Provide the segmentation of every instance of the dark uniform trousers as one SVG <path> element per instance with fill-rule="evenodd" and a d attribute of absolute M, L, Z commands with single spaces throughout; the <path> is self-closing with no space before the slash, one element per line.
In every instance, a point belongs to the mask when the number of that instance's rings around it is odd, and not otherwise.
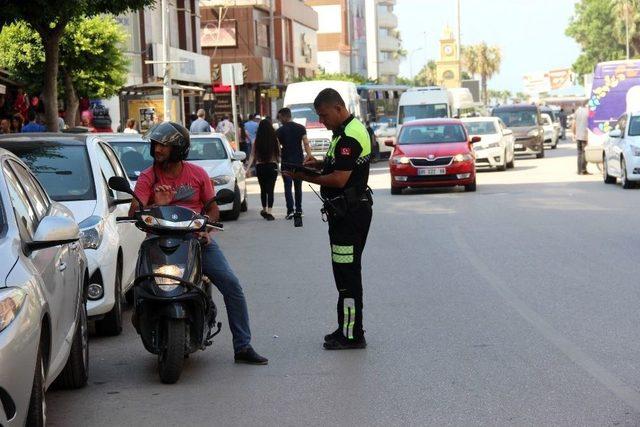
<path fill-rule="evenodd" d="M 367 202 L 360 202 L 357 206 L 350 208 L 345 215 L 341 217 L 329 216 L 328 220 L 329 226 L 329 233 L 332 255 L 332 264 L 335 281 L 339 294 L 337 306 L 338 323 L 345 337 L 351 339 L 358 338 L 363 335 L 363 293 L 361 267 L 361 258 L 366 242 L 372 217 L 372 206 Z"/>

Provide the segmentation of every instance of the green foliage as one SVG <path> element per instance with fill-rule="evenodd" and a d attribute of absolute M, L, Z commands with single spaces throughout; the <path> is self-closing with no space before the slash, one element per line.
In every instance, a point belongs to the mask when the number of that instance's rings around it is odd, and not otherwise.
<path fill-rule="evenodd" d="M 618 26 L 620 22 L 620 8 L 612 7 L 618 0 L 581 0 L 575 4 L 575 12 L 565 32 L 569 36 L 575 39 L 582 49 L 582 53 L 573 64 L 573 70 L 580 75 L 593 72 L 595 65 L 600 62 L 625 58 L 624 28 L 621 32 Z M 640 22 L 636 21 L 630 27 L 637 27 Z"/>
<path fill-rule="evenodd" d="M 60 44 L 60 68 L 71 77 L 78 96 L 105 98 L 114 95 L 126 80 L 128 62 L 119 47 L 125 41 L 126 35 L 113 17 L 101 16 L 85 19 L 77 19 L 69 24 Z M 29 92 L 38 94 L 42 89 L 45 58 L 41 37 L 24 21 L 18 22 L 4 26 L 0 32 L 0 68 L 5 68 L 18 79 L 25 83 Z"/>
<path fill-rule="evenodd" d="M 417 86 L 430 86 L 437 85 L 437 75 L 436 70 L 437 68 L 435 60 L 429 60 L 422 68 L 415 77 L 413 83 Z"/>
<path fill-rule="evenodd" d="M 464 67 L 468 73 L 480 75 L 482 92 L 482 97 L 486 106 L 488 100 L 487 83 L 490 78 L 495 74 L 499 72 L 502 60 L 502 56 L 500 48 L 496 46 L 490 46 L 483 42 L 476 45 L 463 46 L 461 51 L 463 60 Z"/>
<path fill-rule="evenodd" d="M 332 80 L 345 81 L 352 82 L 356 84 L 373 83 L 373 82 L 358 74 L 336 73 L 326 73 L 322 68 L 312 77 L 300 77 L 295 80 L 298 81 L 323 80 Z"/>

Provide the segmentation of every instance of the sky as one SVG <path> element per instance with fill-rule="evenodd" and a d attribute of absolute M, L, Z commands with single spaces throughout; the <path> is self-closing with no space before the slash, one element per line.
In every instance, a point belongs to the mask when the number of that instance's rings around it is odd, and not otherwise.
<path fill-rule="evenodd" d="M 501 48 L 503 58 L 500 72 L 489 81 L 489 88 L 499 90 L 522 91 L 522 77 L 526 74 L 570 67 L 580 53 L 580 49 L 573 39 L 563 34 L 574 11 L 575 0 L 461 0 L 461 34 L 462 44 L 476 44 L 483 41 Z M 407 56 L 400 64 L 400 75 L 408 78 L 411 70 L 415 75 L 429 59 L 437 59 L 439 55 L 439 43 L 444 27 L 448 25 L 456 31 L 456 0 L 397 0 L 394 11 L 397 17 L 403 47 L 407 52 Z"/>

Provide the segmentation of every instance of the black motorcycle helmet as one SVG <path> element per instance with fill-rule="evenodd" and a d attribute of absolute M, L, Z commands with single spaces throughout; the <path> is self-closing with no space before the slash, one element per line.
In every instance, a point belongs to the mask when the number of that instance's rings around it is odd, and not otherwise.
<path fill-rule="evenodd" d="M 183 126 L 174 122 L 164 122 L 155 126 L 148 131 L 144 138 L 150 141 L 151 145 L 150 152 L 151 156 L 155 159 L 155 144 L 174 147 L 171 152 L 170 161 L 175 162 L 187 159 L 190 147 L 190 135 L 188 130 Z"/>

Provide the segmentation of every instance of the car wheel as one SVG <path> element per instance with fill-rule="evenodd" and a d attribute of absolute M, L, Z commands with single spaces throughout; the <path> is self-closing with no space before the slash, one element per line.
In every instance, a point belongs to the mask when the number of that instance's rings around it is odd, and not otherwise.
<path fill-rule="evenodd" d="M 507 168 L 506 151 L 506 149 L 503 154 L 503 160 L 502 164 L 497 167 L 497 170 L 500 171 L 505 171 Z"/>
<path fill-rule="evenodd" d="M 400 187 L 393 187 L 392 185 L 391 190 L 391 194 L 394 195 L 398 195 L 402 194 L 402 188 Z"/>
<path fill-rule="evenodd" d="M 232 210 L 224 213 L 224 218 L 228 220 L 238 220 L 241 210 L 241 197 L 239 188 L 236 183 L 234 190 L 235 195 L 232 207 Z"/>
<path fill-rule="evenodd" d="M 78 309 L 78 321 L 68 360 L 63 370 L 56 380 L 56 384 L 61 388 L 70 389 L 80 388 L 86 385 L 88 377 L 89 359 L 89 352 L 88 333 L 86 304 L 84 298 Z"/>
<path fill-rule="evenodd" d="M 630 189 L 634 186 L 632 182 L 628 180 L 626 167 L 626 163 L 623 157 L 621 160 L 621 180 L 622 188 L 625 189 Z"/>
<path fill-rule="evenodd" d="M 43 361 L 42 348 L 45 344 L 41 339 L 38 348 L 33 383 L 26 422 L 26 426 L 35 426 L 40 427 L 46 425 L 46 409 L 45 390 L 46 376 L 45 367 Z"/>
<path fill-rule="evenodd" d="M 558 144 L 558 139 L 556 139 L 554 144 L 553 144 L 551 148 L 554 149 L 556 149 Z"/>
<path fill-rule="evenodd" d="M 464 188 L 466 192 L 475 192 L 477 188 L 476 181 L 474 180 L 471 184 L 465 185 Z"/>
<path fill-rule="evenodd" d="M 245 188 L 244 195 L 244 199 L 241 203 L 240 210 L 242 212 L 247 212 L 248 208 L 247 200 L 247 196 L 246 185 Z"/>
<path fill-rule="evenodd" d="M 541 152 L 537 154 L 536 153 L 536 158 L 541 159 L 539 158 L 544 158 L 545 156 L 545 151 L 543 147 L 541 151 Z"/>
<path fill-rule="evenodd" d="M 511 156 L 511 161 L 507 163 L 507 168 L 512 169 L 514 168 L 515 164 L 515 155 L 513 152 Z"/>
<path fill-rule="evenodd" d="M 603 165 L 602 170 L 604 182 L 606 184 L 614 184 L 616 183 L 616 179 L 615 177 L 608 174 L 608 167 L 606 158 L 603 158 Z"/>
<path fill-rule="evenodd" d="M 113 308 L 105 315 L 103 319 L 96 321 L 96 331 L 99 335 L 110 336 L 118 336 L 122 331 L 122 262 L 119 258 L 117 264 L 114 290 L 115 300 Z"/>

